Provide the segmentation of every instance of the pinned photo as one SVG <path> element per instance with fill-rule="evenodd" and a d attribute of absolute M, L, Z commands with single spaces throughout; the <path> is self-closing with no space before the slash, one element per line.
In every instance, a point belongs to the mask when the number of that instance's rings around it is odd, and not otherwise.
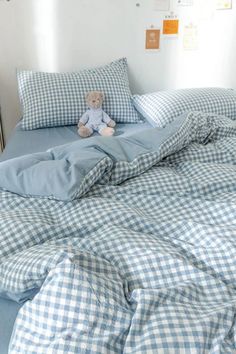
<path fill-rule="evenodd" d="M 159 50 L 160 48 L 160 38 L 161 30 L 159 29 L 147 29 L 146 32 L 146 50 Z"/>

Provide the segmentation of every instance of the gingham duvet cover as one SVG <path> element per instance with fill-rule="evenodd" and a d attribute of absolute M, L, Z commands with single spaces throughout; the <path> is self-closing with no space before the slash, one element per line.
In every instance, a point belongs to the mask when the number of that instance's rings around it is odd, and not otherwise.
<path fill-rule="evenodd" d="M 155 156 L 156 160 L 142 170 L 143 159 L 136 160 L 136 169 L 123 174 L 119 164 L 112 167 L 106 181 L 106 171 L 102 177 L 103 184 L 98 181 L 83 195 L 70 201 L 25 197 L 2 190 L 0 196 L 0 234 L 1 240 L 0 257 L 0 287 L 6 296 L 22 299 L 33 298 L 24 304 L 17 317 L 9 349 L 10 353 L 203 353 L 234 353 L 236 349 L 236 156 L 236 123 L 226 118 L 192 112 L 186 116 L 176 133 L 163 142 L 158 152 L 150 151 L 146 157 Z"/>

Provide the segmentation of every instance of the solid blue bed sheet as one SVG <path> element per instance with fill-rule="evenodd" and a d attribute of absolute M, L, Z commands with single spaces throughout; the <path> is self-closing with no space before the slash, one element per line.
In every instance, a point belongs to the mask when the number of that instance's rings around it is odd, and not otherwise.
<path fill-rule="evenodd" d="M 64 144 L 72 142 L 81 139 L 78 135 L 76 126 L 72 126 L 49 128 L 40 129 L 29 131 L 25 131 L 21 129 L 21 124 L 19 123 L 14 130 L 10 138 L 4 151 L 0 156 L 0 161 L 1 161 L 31 153 L 46 151 L 46 150 L 55 146 Z M 150 123 L 144 122 L 145 123 L 131 124 L 117 124 L 115 136 L 128 136 L 128 135 L 142 130 L 151 127 Z"/>
<path fill-rule="evenodd" d="M 0 353 L 3 354 L 7 354 L 8 352 L 8 346 L 12 332 L 13 327 L 15 320 L 16 317 L 19 310 L 22 305 L 19 304 L 15 302 L 1 298 L 0 299 Z"/>

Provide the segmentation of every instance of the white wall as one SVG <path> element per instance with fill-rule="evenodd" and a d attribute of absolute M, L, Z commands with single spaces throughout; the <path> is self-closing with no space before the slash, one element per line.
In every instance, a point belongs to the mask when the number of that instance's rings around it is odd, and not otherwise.
<path fill-rule="evenodd" d="M 5 134 L 7 138 L 20 116 L 15 76 L 15 69 L 20 68 L 47 71 L 71 71 L 102 64 L 123 56 L 127 57 L 129 61 L 131 85 L 133 92 L 144 92 L 173 87 L 208 86 L 217 86 L 236 87 L 236 70 L 234 66 L 236 59 L 236 2 L 233 11 L 213 11 L 210 20 L 201 19 L 202 7 L 198 4 L 209 2 L 213 0 L 196 0 L 197 5 L 193 8 L 177 8 L 175 4 L 178 0 L 172 0 L 172 6 L 178 11 L 181 20 L 180 35 L 178 40 L 173 39 L 163 40 L 160 53 L 147 53 L 144 49 L 144 30 L 147 24 L 160 24 L 163 14 L 152 11 L 153 0 L 19 0 L 11 0 L 10 2 L 0 1 L 0 96 Z M 199 51 L 183 51 L 183 42 L 182 37 L 183 23 L 187 24 L 193 20 L 199 24 Z M 135 6 L 138 1 L 141 7 Z"/>
<path fill-rule="evenodd" d="M 233 10 L 215 11 L 215 0 L 194 0 L 194 7 L 181 7 L 177 6 L 177 0 L 171 0 L 172 6 L 175 13 L 179 14 L 180 22 L 180 33 L 178 39 L 162 39 L 160 53 L 156 54 L 148 53 L 143 50 L 144 44 L 144 34 L 143 30 L 146 25 L 153 24 L 160 25 L 165 13 L 157 13 L 152 10 L 153 0 L 142 0 L 140 8 L 135 11 L 134 7 L 135 1 L 127 1 L 126 9 L 130 16 L 130 22 L 131 34 L 128 38 L 133 38 L 137 37 L 134 44 L 130 45 L 129 62 L 133 74 L 135 86 L 139 91 L 151 91 L 168 88 L 211 86 L 236 86 L 236 71 L 235 67 L 236 57 L 236 0 L 233 0 Z M 196 23 L 199 30 L 199 47 L 197 51 L 183 51 L 183 31 L 184 25 L 192 22 Z"/>

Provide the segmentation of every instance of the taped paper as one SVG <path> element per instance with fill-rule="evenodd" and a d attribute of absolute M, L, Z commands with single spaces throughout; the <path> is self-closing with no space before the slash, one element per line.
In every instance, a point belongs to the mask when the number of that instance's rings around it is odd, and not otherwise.
<path fill-rule="evenodd" d="M 179 20 L 177 19 L 167 19 L 163 20 L 163 34 L 166 35 L 178 35 L 179 31 Z"/>
<path fill-rule="evenodd" d="M 160 48 L 160 38 L 161 30 L 156 28 L 151 28 L 153 29 L 147 29 L 146 32 L 146 47 L 145 45 L 146 50 L 159 50 Z"/>
<path fill-rule="evenodd" d="M 216 0 L 216 9 L 221 10 L 228 9 L 232 9 L 232 0 Z"/>
<path fill-rule="evenodd" d="M 197 25 L 196 25 L 191 24 L 184 27 L 183 42 L 184 51 L 185 50 L 197 50 L 198 48 L 198 29 Z"/>

